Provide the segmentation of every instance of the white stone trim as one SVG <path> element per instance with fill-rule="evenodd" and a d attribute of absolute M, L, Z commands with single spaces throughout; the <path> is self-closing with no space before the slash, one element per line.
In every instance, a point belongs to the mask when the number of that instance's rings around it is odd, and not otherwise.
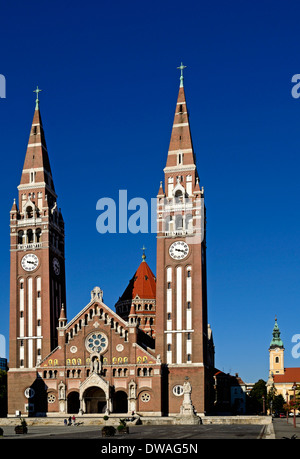
<path fill-rule="evenodd" d="M 193 150 L 189 148 L 190 149 L 183 149 L 173 150 L 169 150 L 168 153 L 170 155 L 175 155 L 179 153 L 193 153 Z"/>
<path fill-rule="evenodd" d="M 180 170 L 183 172 L 188 171 L 192 171 L 196 169 L 196 165 L 195 164 L 187 165 L 181 165 L 183 164 L 175 166 L 169 167 L 165 167 L 164 170 L 165 173 L 178 173 L 178 170 Z"/>
<path fill-rule="evenodd" d="M 175 333 L 177 334 L 180 333 L 178 334 L 182 333 L 180 334 L 185 333 L 190 333 L 194 332 L 194 329 L 186 329 L 182 330 L 171 330 L 165 331 L 163 332 L 168 334 L 170 333 L 174 334 Z"/>
<path fill-rule="evenodd" d="M 174 128 L 180 127 L 189 126 L 189 123 L 176 123 L 178 124 L 173 124 L 173 128 L 176 127 Z"/>

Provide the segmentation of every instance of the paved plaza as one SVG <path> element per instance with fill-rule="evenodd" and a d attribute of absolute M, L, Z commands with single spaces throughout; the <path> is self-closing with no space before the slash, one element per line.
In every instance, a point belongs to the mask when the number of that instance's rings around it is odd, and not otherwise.
<path fill-rule="evenodd" d="M 139 425 L 129 427 L 129 434 L 117 434 L 113 437 L 114 441 L 119 440 L 153 439 L 162 440 L 178 440 L 179 442 L 183 440 L 228 438 L 232 439 L 237 438 L 254 439 L 259 437 L 263 428 L 261 425 L 219 425 L 175 426 L 171 425 L 163 426 L 148 426 Z M 27 435 L 19 435 L 15 434 L 13 426 L 4 426 L 4 439 L 92 439 L 102 439 L 101 432 L 102 426 L 29 426 Z"/>
<path fill-rule="evenodd" d="M 73 426 L 57 425 L 36 425 L 28 426 L 28 433 L 23 435 L 15 434 L 13 425 L 8 425 L 2 426 L 4 433 L 3 440 L 39 440 L 44 439 L 75 440 L 100 440 L 104 443 L 110 441 L 115 444 L 119 442 L 137 443 L 143 441 L 169 441 L 181 443 L 187 441 L 211 439 L 215 440 L 220 439 L 300 439 L 300 421 L 299 417 L 294 428 L 293 419 L 287 419 L 274 419 L 272 424 L 268 427 L 263 425 L 247 424 L 242 424 L 220 425 L 216 424 L 206 425 L 144 425 L 130 426 L 129 430 L 129 434 L 117 434 L 111 438 L 103 438 L 101 434 L 102 425 L 77 425 Z"/>

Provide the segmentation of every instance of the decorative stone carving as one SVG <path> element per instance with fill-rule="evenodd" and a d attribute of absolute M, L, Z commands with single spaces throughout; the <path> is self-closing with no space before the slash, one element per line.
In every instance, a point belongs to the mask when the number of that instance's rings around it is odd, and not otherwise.
<path fill-rule="evenodd" d="M 91 300 L 101 301 L 102 303 L 103 297 L 103 291 L 99 288 L 101 287 L 95 287 L 91 292 Z"/>
<path fill-rule="evenodd" d="M 65 384 L 61 381 L 59 385 L 58 386 L 58 399 L 61 400 L 65 400 L 66 395 Z"/>
<path fill-rule="evenodd" d="M 183 384 L 183 396 L 184 396 L 180 411 L 180 415 L 185 418 L 184 422 L 192 423 L 192 424 L 200 422 L 199 421 L 199 419 L 195 414 L 194 406 L 193 406 L 191 398 L 192 387 L 187 377 L 184 383 Z"/>

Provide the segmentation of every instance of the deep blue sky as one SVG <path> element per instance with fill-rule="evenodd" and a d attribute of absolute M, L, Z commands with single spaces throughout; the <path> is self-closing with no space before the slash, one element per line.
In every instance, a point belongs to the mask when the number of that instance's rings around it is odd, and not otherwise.
<path fill-rule="evenodd" d="M 176 68 L 182 60 L 188 67 L 185 72 L 185 86 L 194 146 L 201 183 L 205 188 L 207 220 L 208 312 L 215 342 L 216 366 L 225 372 L 238 373 L 247 383 L 268 378 L 268 351 L 276 313 L 286 350 L 286 366 L 298 366 L 300 361 L 291 357 L 292 336 L 300 332 L 299 310 L 300 298 L 299 272 L 300 248 L 299 238 L 300 100 L 291 97 L 292 75 L 300 73 L 299 26 L 300 5 L 298 1 L 176 1 L 65 1 L 18 1 L 1 3 L 1 29 L 0 73 L 6 77 L 8 98 L 0 100 L 1 203 L 0 226 L 0 302 L 1 312 L 0 333 L 8 339 L 9 317 L 9 212 L 19 184 L 34 108 L 34 90 L 37 84 L 44 91 L 40 94 L 42 115 L 55 185 L 66 226 L 66 259 L 68 320 L 78 313 L 89 301 L 92 288 L 98 284 L 104 291 L 104 302 L 112 308 L 141 261 L 141 247 L 145 244 L 148 264 L 156 273 L 156 240 L 154 234 L 100 235 L 96 230 L 96 203 L 102 196 L 117 199 L 120 188 L 128 190 L 128 198 L 141 197 L 149 200 L 157 194 L 166 159 L 179 84 L 179 72 Z"/>

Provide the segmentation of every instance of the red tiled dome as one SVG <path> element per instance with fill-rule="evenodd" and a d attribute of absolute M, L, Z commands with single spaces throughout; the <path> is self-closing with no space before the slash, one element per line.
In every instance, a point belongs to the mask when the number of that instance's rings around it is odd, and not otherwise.
<path fill-rule="evenodd" d="M 156 279 L 150 268 L 146 262 L 142 261 L 136 272 L 133 277 L 130 281 L 119 301 L 122 301 L 134 299 L 137 296 L 142 299 L 156 299 Z"/>

